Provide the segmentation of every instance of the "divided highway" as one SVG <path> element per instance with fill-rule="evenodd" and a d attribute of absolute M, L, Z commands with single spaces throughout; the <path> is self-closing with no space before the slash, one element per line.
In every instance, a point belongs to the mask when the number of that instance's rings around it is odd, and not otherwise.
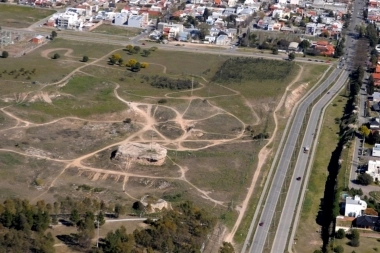
<path fill-rule="evenodd" d="M 317 103 L 324 106 L 341 87 L 346 79 L 347 74 L 343 74 L 331 89 L 328 95 L 326 90 L 335 80 L 342 73 L 342 69 L 335 69 L 331 75 L 302 101 L 299 106 L 296 113 L 281 154 L 271 187 L 268 194 L 260 219 L 263 225 L 257 227 L 250 250 L 251 253 L 258 253 L 263 252 L 264 248 L 269 247 L 267 244 L 267 238 L 269 235 L 269 230 L 272 220 L 275 215 L 275 209 L 278 202 L 285 179 L 287 171 L 290 165 L 292 155 L 296 147 L 298 135 L 300 135 L 302 126 L 309 106 L 322 94 L 327 94 Z M 320 110 L 313 110 L 309 122 L 313 127 L 308 125 L 303 145 L 311 147 L 313 135 L 311 135 L 315 130 L 319 118 Z M 297 180 L 294 189 L 288 189 L 293 194 L 291 199 L 287 198 L 287 202 L 290 202 L 292 198 L 297 203 L 300 188 L 302 183 Z M 282 239 L 286 243 L 283 245 L 277 245 L 275 250 L 273 247 L 272 252 L 284 252 L 289 232 L 289 230 L 284 229 L 285 236 L 281 233 Z M 287 219 L 291 224 L 295 208 L 288 208 L 289 209 L 284 208 L 284 213 L 288 215 Z M 298 167 L 299 169 L 294 172 L 292 180 L 299 176 L 303 175 L 306 168 L 306 163 L 303 168 Z M 306 156 L 305 160 L 307 161 L 307 154 L 301 154 Z M 281 213 L 277 213 L 278 217 Z M 276 235 L 276 239 L 280 237 Z"/>

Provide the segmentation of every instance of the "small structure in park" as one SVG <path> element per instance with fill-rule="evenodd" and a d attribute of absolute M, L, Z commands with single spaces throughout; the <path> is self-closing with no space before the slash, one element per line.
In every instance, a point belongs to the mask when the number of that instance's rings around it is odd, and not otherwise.
<path fill-rule="evenodd" d="M 115 160 L 128 160 L 133 162 L 137 162 L 144 165 L 155 165 L 159 166 L 164 164 L 167 153 L 166 149 L 160 145 L 156 143 L 147 144 L 139 143 L 128 143 L 120 146 L 119 147 L 115 155 Z"/>
<path fill-rule="evenodd" d="M 145 207 L 146 208 L 146 212 L 151 213 L 158 211 L 160 211 L 165 208 L 166 209 L 168 209 L 168 202 L 162 199 L 160 199 L 150 195 L 145 195 L 140 201 Z"/>

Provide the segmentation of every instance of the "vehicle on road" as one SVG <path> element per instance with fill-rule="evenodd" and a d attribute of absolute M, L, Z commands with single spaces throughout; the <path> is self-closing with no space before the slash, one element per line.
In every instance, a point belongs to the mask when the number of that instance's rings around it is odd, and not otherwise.
<path fill-rule="evenodd" d="M 330 94 L 330 92 L 327 92 L 327 94 Z"/>
<path fill-rule="evenodd" d="M 297 177 L 296 180 L 299 181 L 301 180 L 301 177 Z"/>
<path fill-rule="evenodd" d="M 306 146 L 303 148 L 303 153 L 307 154 L 309 152 L 310 148 Z"/>
<path fill-rule="evenodd" d="M 142 45 L 145 45 L 145 43 L 142 43 Z"/>
<path fill-rule="evenodd" d="M 259 225 L 259 226 L 263 226 L 264 222 L 260 222 Z"/>

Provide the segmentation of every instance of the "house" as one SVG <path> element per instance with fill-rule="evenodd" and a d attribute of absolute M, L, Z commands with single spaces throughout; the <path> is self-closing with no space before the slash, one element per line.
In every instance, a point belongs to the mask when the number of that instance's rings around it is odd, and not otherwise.
<path fill-rule="evenodd" d="M 374 86 L 380 86 L 380 73 L 376 72 L 376 73 L 372 73 L 372 76 L 374 80 Z M 378 67 L 376 67 L 376 71 L 378 70 Z"/>
<path fill-rule="evenodd" d="M 129 16 L 127 23 L 128 28 L 129 27 L 138 28 L 142 28 L 148 25 L 149 19 L 149 14 L 147 13 L 143 13 L 140 15 L 135 15 Z"/>
<path fill-rule="evenodd" d="M 374 181 L 378 181 L 380 177 L 380 160 L 369 160 L 368 163 L 368 167 L 366 173 L 370 175 L 374 180 Z M 375 144 L 375 146 L 373 148 L 373 152 L 372 156 L 380 156 L 380 144 Z M 374 152 L 376 152 L 376 155 L 374 155 Z"/>
<path fill-rule="evenodd" d="M 179 32 L 177 36 L 177 40 L 180 41 L 182 41 L 187 42 L 189 38 L 189 32 Z"/>
<path fill-rule="evenodd" d="M 335 52 L 334 46 L 332 45 L 327 41 L 318 41 L 314 46 L 313 44 L 314 48 L 322 55 L 325 56 L 333 56 Z"/>
<path fill-rule="evenodd" d="M 128 19 L 128 13 L 126 12 L 122 12 L 118 14 L 115 17 L 114 21 L 114 25 L 118 25 L 119 26 L 125 25 Z"/>
<path fill-rule="evenodd" d="M 362 216 L 363 212 L 367 209 L 367 204 L 365 201 L 361 200 L 359 196 L 355 195 L 354 197 L 346 197 L 345 210 L 345 216 L 351 217 L 355 217 Z"/>
<path fill-rule="evenodd" d="M 291 51 L 296 51 L 298 49 L 299 45 L 299 43 L 295 42 L 291 42 L 288 47 L 288 50 Z"/>
<path fill-rule="evenodd" d="M 353 222 L 353 227 L 367 229 L 371 229 L 377 231 L 378 231 L 380 227 L 380 223 L 379 218 L 378 216 L 369 215 L 365 215 L 363 216 L 357 217 Z"/>
<path fill-rule="evenodd" d="M 380 102 L 380 92 L 374 92 L 372 95 L 368 96 L 368 100 L 371 101 L 376 102 Z"/>
<path fill-rule="evenodd" d="M 216 45 L 228 45 L 230 42 L 230 40 L 227 35 L 221 34 L 223 35 L 219 35 L 216 40 Z"/>
<path fill-rule="evenodd" d="M 378 118 L 372 118 L 369 122 L 370 129 L 373 130 L 379 130 L 380 128 L 380 119 Z M 377 103 L 375 104 L 378 106 L 380 106 Z"/>
<path fill-rule="evenodd" d="M 38 36 L 33 37 L 31 41 L 32 41 L 33 44 L 41 44 L 45 41 L 45 37 L 41 35 L 36 35 Z"/>

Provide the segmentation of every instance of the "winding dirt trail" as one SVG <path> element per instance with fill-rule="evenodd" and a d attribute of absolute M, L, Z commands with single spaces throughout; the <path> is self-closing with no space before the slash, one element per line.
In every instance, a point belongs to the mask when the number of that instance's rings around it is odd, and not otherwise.
<path fill-rule="evenodd" d="M 225 241 L 232 242 L 235 234 L 242 220 L 247 208 L 250 199 L 253 193 L 254 188 L 257 183 L 258 178 L 261 172 L 262 168 L 272 149 L 267 147 L 272 144 L 273 141 L 276 136 L 278 129 L 278 118 L 276 114 L 283 106 L 287 96 L 290 89 L 300 78 L 303 71 L 303 67 L 299 64 L 300 69 L 297 75 L 291 83 L 287 86 L 285 91 L 273 113 L 273 117 L 275 124 L 274 130 L 272 135 L 265 146 L 261 149 L 258 155 L 258 164 L 256 169 L 246 196 L 239 210 L 239 215 L 230 233 L 226 235 Z"/>
<path fill-rule="evenodd" d="M 184 131 L 184 134 L 173 140 L 168 138 L 159 132 L 155 126 L 157 123 L 155 116 L 158 106 L 151 104 L 127 101 L 118 95 L 119 84 L 115 83 L 114 93 L 115 97 L 126 105 L 130 109 L 143 119 L 140 123 L 143 127 L 123 140 L 106 146 L 93 152 L 84 155 L 71 160 L 62 160 L 36 155 L 28 154 L 8 149 L 0 149 L 1 152 L 13 152 L 22 155 L 62 162 L 66 164 L 60 172 L 52 181 L 48 188 L 32 200 L 35 200 L 47 193 L 50 188 L 54 186 L 56 182 L 67 169 L 75 167 L 83 171 L 90 171 L 94 173 L 93 181 L 94 180 L 112 175 L 124 176 L 122 189 L 126 195 L 132 199 L 137 199 L 126 192 L 126 184 L 130 177 L 135 177 L 157 179 L 167 179 L 184 181 L 200 194 L 201 197 L 210 201 L 216 205 L 225 206 L 223 202 L 210 197 L 209 193 L 197 187 L 186 178 L 186 173 L 188 169 L 173 161 L 168 157 L 171 162 L 178 167 L 180 177 L 166 177 L 143 175 L 128 172 L 128 169 L 121 169 L 120 171 L 103 169 L 84 165 L 82 161 L 100 152 L 115 146 L 130 142 L 137 139 L 141 142 L 150 142 L 143 135 L 149 131 L 153 131 L 156 137 L 161 138 L 155 141 L 163 145 L 170 145 L 175 144 L 178 151 L 195 151 L 226 143 L 237 142 L 244 136 L 244 129 L 235 135 L 229 134 L 224 136 L 229 138 L 220 139 L 200 140 L 191 140 L 187 139 L 191 133 L 187 130 L 187 126 L 192 123 L 208 119 L 220 114 L 224 114 L 232 117 L 245 129 L 246 125 L 240 118 L 222 108 L 212 104 L 207 100 L 208 104 L 217 110 L 217 113 L 210 116 L 194 120 L 188 120 L 183 118 L 195 99 L 211 99 L 211 98 L 240 96 L 249 108 L 254 118 L 253 125 L 261 124 L 261 120 L 256 112 L 245 97 L 240 92 L 225 86 L 219 84 L 215 84 L 231 92 L 231 94 L 221 95 L 206 97 L 194 96 L 192 92 L 206 88 L 201 82 L 201 87 L 190 90 L 165 93 L 163 97 L 143 96 L 138 97 L 158 99 L 164 97 L 168 98 L 188 101 L 188 105 L 185 111 L 181 113 L 177 110 L 171 107 L 163 105 L 158 105 L 171 110 L 175 113 L 175 118 L 170 120 L 178 124 L 180 128 Z M 258 164 L 246 196 L 239 210 L 239 216 L 231 231 L 226 237 L 226 241 L 231 242 L 241 222 L 263 166 L 268 156 L 272 150 L 269 146 L 273 141 L 278 129 L 278 116 L 275 114 L 282 108 L 289 90 L 299 79 L 302 73 L 303 67 L 299 65 L 300 69 L 299 72 L 292 82 L 287 87 L 281 99 L 273 113 L 275 125 L 272 136 L 258 154 Z M 53 124 L 65 119 L 89 121 L 92 120 L 83 119 L 75 117 L 64 117 L 44 123 L 38 124 L 22 119 L 5 110 L 6 106 L 0 109 L 0 110 L 8 116 L 16 120 L 16 125 L 7 129 L 0 130 L 2 132 L 16 128 L 25 128 Z M 77 73 L 90 75 L 82 70 L 82 69 L 88 66 L 99 66 L 99 62 L 104 60 L 111 54 L 121 49 L 115 49 L 101 57 L 81 65 L 57 82 L 47 84 L 38 90 L 41 90 L 49 86 L 58 85 L 64 85 L 71 77 Z M 48 58 L 49 53 L 61 50 L 67 50 L 64 55 L 68 57 L 81 58 L 72 56 L 73 50 L 66 48 L 58 48 L 42 51 L 41 57 Z M 181 144 L 190 141 L 205 144 L 201 147 L 193 148 L 185 148 Z M 167 69 L 165 65 L 153 63 L 148 64 L 163 66 L 163 73 L 166 73 Z M 93 122 L 109 123 L 114 121 L 91 121 Z M 209 82 L 203 77 L 201 77 L 205 82 Z M 190 95 L 180 95 L 191 92 Z M 173 96 L 175 94 L 181 94 L 177 97 Z M 138 95 L 126 92 L 126 94 Z M 221 134 L 219 133 L 209 133 L 212 134 Z M 100 66 L 109 68 L 108 66 Z M 104 172 L 104 176 L 100 175 Z"/>

